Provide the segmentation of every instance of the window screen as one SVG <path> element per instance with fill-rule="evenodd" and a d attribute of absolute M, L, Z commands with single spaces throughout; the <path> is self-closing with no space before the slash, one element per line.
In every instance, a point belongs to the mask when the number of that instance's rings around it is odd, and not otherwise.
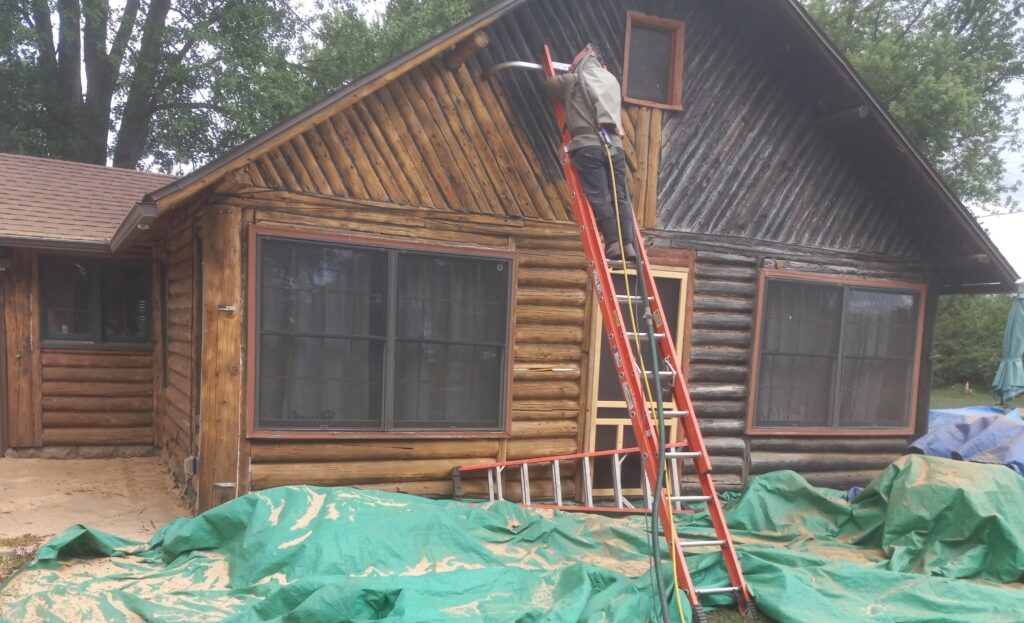
<path fill-rule="evenodd" d="M 683 22 L 662 19 L 631 12 L 628 21 L 628 44 L 624 78 L 626 99 L 643 104 L 660 104 L 670 107 L 677 107 L 681 104 Z"/>
<path fill-rule="evenodd" d="M 755 428 L 904 428 L 909 421 L 917 348 L 919 295 L 915 293 L 771 278 L 766 280 L 754 417 Z"/>
<path fill-rule="evenodd" d="M 113 262 L 62 257 L 44 257 L 41 262 L 41 308 L 43 312 L 43 338 L 50 341 L 82 342 L 101 344 L 149 343 L 151 331 L 151 266 L 141 262 Z"/>
<path fill-rule="evenodd" d="M 268 430 L 365 430 L 370 431 L 460 429 L 498 430 L 504 427 L 504 404 L 509 316 L 510 262 L 506 260 L 271 238 L 259 238 L 259 318 L 257 428 Z"/>

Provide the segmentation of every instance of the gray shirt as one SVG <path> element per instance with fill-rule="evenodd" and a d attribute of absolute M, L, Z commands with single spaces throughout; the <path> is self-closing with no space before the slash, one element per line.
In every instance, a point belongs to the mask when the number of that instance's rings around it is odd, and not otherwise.
<path fill-rule="evenodd" d="M 576 75 L 570 72 L 565 74 L 557 75 L 547 80 L 547 87 L 551 96 L 562 100 L 565 111 L 566 124 L 572 139 L 569 145 L 570 151 L 589 146 L 600 146 L 602 142 L 595 130 L 596 123 L 592 107 L 585 95 L 582 88 L 578 88 L 578 79 Z M 610 131 L 612 145 L 622 149 L 622 139 Z"/>

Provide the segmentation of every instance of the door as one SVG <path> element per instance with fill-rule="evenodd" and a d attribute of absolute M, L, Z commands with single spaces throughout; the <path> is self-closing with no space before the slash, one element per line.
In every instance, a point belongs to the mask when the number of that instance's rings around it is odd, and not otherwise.
<path fill-rule="evenodd" d="M 591 351 L 596 354 L 591 363 L 590 377 L 591 381 L 586 431 L 588 452 L 637 447 L 623 394 L 611 356 L 598 305 L 593 305 Z M 675 343 L 676 352 L 683 358 L 690 270 L 686 268 L 665 268 L 656 266 L 653 271 L 668 325 Z M 633 454 L 622 462 L 621 482 L 624 496 L 642 496 L 641 481 L 642 470 L 639 455 Z M 611 497 L 613 493 L 613 458 L 597 458 L 593 463 L 593 484 L 595 497 Z M 649 371 L 653 364 L 647 350 L 649 346 L 647 340 L 640 340 L 641 348 L 645 351 L 644 364 Z M 613 278 L 616 290 L 620 294 L 625 292 L 624 275 L 615 274 Z M 668 442 L 676 440 L 676 420 L 668 421 Z M 665 409 L 675 409 L 670 395 L 666 393 Z M 631 294 L 636 292 L 636 276 L 632 273 L 630 282 Z M 636 316 L 636 320 L 641 332 L 645 332 L 643 317 Z M 623 306 L 624 320 L 627 327 L 631 326 L 631 319 Z"/>

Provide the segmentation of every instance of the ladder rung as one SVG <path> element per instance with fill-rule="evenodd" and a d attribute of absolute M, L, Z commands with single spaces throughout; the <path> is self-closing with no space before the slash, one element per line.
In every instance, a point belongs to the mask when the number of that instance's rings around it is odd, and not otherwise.
<path fill-rule="evenodd" d="M 738 592 L 739 588 L 735 586 L 728 587 L 708 588 L 699 588 L 693 589 L 698 596 L 705 595 L 727 593 L 734 592 Z"/>
<path fill-rule="evenodd" d="M 631 339 L 633 338 L 644 339 L 648 339 L 649 334 L 645 332 L 636 333 L 638 332 L 626 332 L 626 336 Z M 654 333 L 654 338 L 657 340 L 664 339 L 666 334 L 662 333 Z"/>
<path fill-rule="evenodd" d="M 702 541 L 699 540 L 695 541 L 682 541 L 678 542 L 679 547 L 684 548 L 691 547 L 714 546 L 720 546 L 725 544 L 725 540 L 714 540 Z"/>
<path fill-rule="evenodd" d="M 664 410 L 663 413 L 666 417 L 684 417 L 690 414 L 685 410 Z"/>
<path fill-rule="evenodd" d="M 671 370 L 665 370 L 657 372 L 661 378 L 665 378 L 674 377 L 675 372 Z M 648 376 L 653 376 L 654 372 L 649 370 L 644 372 Z"/>
<path fill-rule="evenodd" d="M 637 295 L 616 295 L 616 298 L 619 303 L 625 303 L 630 302 L 637 303 L 641 303 L 645 302 L 645 298 Z M 655 298 L 651 297 L 647 297 L 646 300 L 648 302 L 653 302 Z"/>
<path fill-rule="evenodd" d="M 677 496 L 670 496 L 670 501 L 675 502 L 706 502 L 711 500 L 711 496 L 699 495 L 690 496 L 686 495 L 681 495 Z"/>
<path fill-rule="evenodd" d="M 701 452 L 687 451 L 669 451 L 665 453 L 666 459 L 674 459 L 697 458 L 701 456 Z"/>

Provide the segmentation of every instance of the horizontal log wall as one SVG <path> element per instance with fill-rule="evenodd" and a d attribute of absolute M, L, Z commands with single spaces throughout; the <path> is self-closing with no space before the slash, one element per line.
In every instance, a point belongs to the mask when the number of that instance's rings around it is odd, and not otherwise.
<path fill-rule="evenodd" d="M 347 440 L 306 441 L 251 439 L 251 489 L 260 489 L 287 484 L 357 485 L 439 496 L 451 495 L 451 469 L 455 465 L 577 452 L 579 445 L 586 348 L 588 284 L 575 228 L 522 219 L 510 221 L 493 216 L 445 216 L 446 212 L 365 206 L 299 197 L 263 197 L 257 198 L 226 198 L 223 202 L 250 210 L 256 224 L 313 228 L 317 231 L 379 236 L 383 245 L 390 239 L 451 244 L 453 250 L 462 245 L 516 251 L 518 256 L 514 364 L 509 439 Z M 472 478 L 467 481 L 466 494 L 483 493 L 483 482 Z M 570 469 L 564 475 L 566 491 L 574 491 L 574 473 Z M 509 482 L 510 496 L 517 489 Z"/>
<path fill-rule="evenodd" d="M 161 313 L 166 313 L 166 335 L 159 336 L 161 348 L 166 348 L 166 377 L 158 388 L 159 406 L 157 413 L 156 441 L 162 456 L 175 481 L 180 485 L 185 485 L 184 460 L 194 453 L 195 376 L 194 371 L 198 345 L 196 337 L 197 325 L 195 317 L 196 299 L 195 285 L 198 275 L 196 264 L 196 229 L 193 214 L 187 211 L 173 224 L 168 227 L 169 231 L 163 243 L 161 252 L 166 283 L 167 300 L 162 306 Z M 163 376 L 163 353 L 157 353 L 154 359 Z"/>
<path fill-rule="evenodd" d="M 42 445 L 47 446 L 76 446 L 153 445 L 153 377 L 152 356 L 150 352 L 121 352 L 102 350 L 55 350 L 43 348 L 41 360 L 41 381 Z"/>

